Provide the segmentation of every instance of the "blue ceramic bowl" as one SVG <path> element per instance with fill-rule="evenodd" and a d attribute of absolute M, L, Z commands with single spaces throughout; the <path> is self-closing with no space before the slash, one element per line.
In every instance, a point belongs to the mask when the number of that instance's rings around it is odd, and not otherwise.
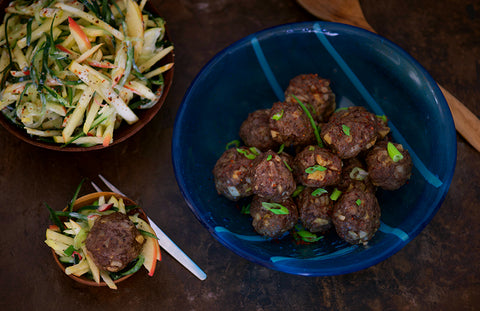
<path fill-rule="evenodd" d="M 456 159 L 456 135 L 453 121 L 444 97 L 432 78 L 414 59 L 397 46 L 384 38 L 361 29 L 341 24 L 322 22 L 305 22 L 284 25 L 258 32 L 238 41 L 216 55 L 200 72 L 186 93 L 177 115 L 173 135 L 172 155 L 175 173 L 180 189 L 193 213 L 217 240 L 240 256 L 269 268 L 294 274 L 314 276 L 345 274 L 372 266 L 394 254 L 421 232 L 438 210 L 448 190 L 453 175 Z M 276 101 L 283 100 L 283 91 L 294 76 L 306 73 L 316 73 L 321 77 L 330 79 L 332 89 L 336 95 L 337 107 L 352 106 L 364 106 L 374 113 L 389 117 L 394 140 L 403 144 L 412 154 L 414 165 L 413 174 L 408 184 L 396 191 L 379 191 L 377 195 L 382 211 L 380 229 L 367 246 L 354 246 L 341 241 L 333 231 L 317 243 L 305 245 L 296 243 L 291 234 L 280 240 L 271 241 L 256 234 L 251 224 L 251 216 L 240 214 L 239 209 L 242 202 L 231 202 L 216 193 L 212 173 L 214 165 L 225 149 L 227 143 L 238 138 L 239 127 L 251 111 L 270 107 Z"/>

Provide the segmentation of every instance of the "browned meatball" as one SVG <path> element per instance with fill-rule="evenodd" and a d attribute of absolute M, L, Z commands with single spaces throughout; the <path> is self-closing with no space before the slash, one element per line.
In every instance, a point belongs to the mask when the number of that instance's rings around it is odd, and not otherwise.
<path fill-rule="evenodd" d="M 402 154 L 403 158 L 395 163 L 389 155 L 387 148 L 389 142 L 385 141 L 381 141 L 374 146 L 368 153 L 366 159 L 367 167 L 369 174 L 369 176 L 373 184 L 387 190 L 395 190 L 399 188 L 407 182 L 411 175 L 411 171 L 413 166 L 411 158 L 408 151 L 400 144 L 393 143 L 397 150 Z"/>
<path fill-rule="evenodd" d="M 345 159 L 351 158 L 356 156 L 362 151 L 371 148 L 376 142 L 378 133 L 377 132 L 375 115 L 369 112 L 364 107 L 349 107 L 349 108 L 337 111 L 333 114 L 328 123 L 322 127 L 321 136 L 323 140 L 340 158 Z"/>
<path fill-rule="evenodd" d="M 334 185 L 340 181 L 342 166 L 342 161 L 338 156 L 326 149 L 318 146 L 310 145 L 305 148 L 295 156 L 293 169 L 296 180 L 303 185 L 313 187 L 321 187 Z"/>
<path fill-rule="evenodd" d="M 293 199 L 289 198 L 285 200 L 277 202 L 264 199 L 258 196 L 254 196 L 251 204 L 250 211 L 251 216 L 253 217 L 252 224 L 256 232 L 262 235 L 274 238 L 278 238 L 294 227 L 298 220 L 298 211 Z"/>
<path fill-rule="evenodd" d="M 246 197 L 252 194 L 252 190 L 250 173 L 253 163 L 253 158 L 256 157 L 255 153 L 259 153 L 254 149 L 250 150 L 250 148 L 244 147 L 238 148 L 231 148 L 225 151 L 217 161 L 213 170 L 214 179 L 217 192 L 222 195 L 231 200 L 236 201 L 241 198 Z"/>
<path fill-rule="evenodd" d="M 319 78 L 317 74 L 303 74 L 298 76 L 297 76 L 290 81 L 289 85 L 285 91 L 285 97 L 287 102 L 292 103 L 297 103 L 296 99 L 291 95 L 295 95 L 309 110 L 316 121 L 321 122 L 326 122 L 335 109 L 335 96 L 330 87 L 330 80 Z"/>
<path fill-rule="evenodd" d="M 357 188 L 364 191 L 368 191 L 373 193 L 376 191 L 376 187 L 372 183 L 369 177 L 368 172 L 364 163 L 360 159 L 356 158 L 351 158 L 343 161 L 342 175 L 340 182 L 336 185 L 339 190 L 343 192 L 349 191 L 354 188 Z"/>
<path fill-rule="evenodd" d="M 270 120 L 269 118 L 270 133 L 273 140 L 288 147 L 309 144 L 315 142 L 315 137 L 314 130 L 307 115 L 298 103 L 275 102 L 270 111 Z"/>
<path fill-rule="evenodd" d="M 366 192 L 355 188 L 342 194 L 338 200 L 334 205 L 332 220 L 337 233 L 342 239 L 351 244 L 366 244 L 374 236 L 380 225 L 380 221 L 381 211 L 377 200 L 374 194 L 370 192 Z"/>
<path fill-rule="evenodd" d="M 263 198 L 278 201 L 284 200 L 290 196 L 296 188 L 296 184 L 292 173 L 286 165 L 283 158 L 275 152 L 270 150 L 263 153 L 257 157 L 254 161 L 252 169 L 252 192 Z"/>
<path fill-rule="evenodd" d="M 91 255 L 95 263 L 100 269 L 114 272 L 119 271 L 138 256 L 141 250 L 144 239 L 128 216 L 118 212 L 107 215 L 102 215 L 96 220 L 89 233 L 86 240 L 86 249 Z"/>
<path fill-rule="evenodd" d="M 311 232 L 325 232 L 331 228 L 332 226 L 331 214 L 333 209 L 333 204 L 330 199 L 330 195 L 327 191 L 323 192 L 324 188 L 316 188 L 306 187 L 299 195 L 297 199 L 297 207 L 299 214 L 299 219 L 305 228 Z"/>
<path fill-rule="evenodd" d="M 266 151 L 270 149 L 275 149 L 279 144 L 272 139 L 270 132 L 269 122 L 270 116 L 270 109 L 261 109 L 253 112 L 249 114 L 247 118 L 242 124 L 240 128 L 239 135 L 241 139 L 242 139 L 246 146 L 255 147 L 262 151 Z"/>

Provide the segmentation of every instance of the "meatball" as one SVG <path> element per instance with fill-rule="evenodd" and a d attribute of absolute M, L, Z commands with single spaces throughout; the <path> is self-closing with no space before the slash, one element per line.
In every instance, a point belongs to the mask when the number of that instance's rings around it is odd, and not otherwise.
<path fill-rule="evenodd" d="M 293 169 L 296 180 L 303 185 L 313 187 L 321 187 L 334 185 L 340 181 L 342 166 L 342 161 L 338 156 L 326 149 L 318 146 L 310 145 L 305 148 L 295 156 Z"/>
<path fill-rule="evenodd" d="M 213 170 L 215 186 L 218 194 L 222 195 L 231 200 L 236 201 L 241 198 L 246 197 L 252 194 L 251 181 L 250 174 L 253 163 L 253 159 L 258 152 L 245 147 L 241 147 L 239 148 L 231 148 L 225 151 L 217 161 Z"/>
<path fill-rule="evenodd" d="M 387 149 L 389 142 L 385 141 L 381 141 L 374 146 L 368 153 L 366 157 L 367 168 L 369 173 L 369 176 L 373 184 L 387 190 L 395 190 L 399 188 L 407 182 L 411 175 L 411 171 L 413 166 L 411 158 L 408 151 L 400 144 L 392 143 L 404 158 L 396 162 L 390 157 Z"/>
<path fill-rule="evenodd" d="M 96 264 L 100 269 L 112 272 L 120 271 L 129 263 L 137 257 L 140 253 L 144 239 L 137 229 L 132 221 L 124 214 L 116 212 L 114 213 L 100 216 L 95 222 L 90 231 L 86 239 L 86 248 Z"/>
<path fill-rule="evenodd" d="M 239 133 L 240 137 L 247 146 L 253 147 L 253 146 L 263 151 L 276 148 L 279 144 L 272 139 L 270 132 L 269 122 L 270 116 L 270 109 L 261 109 L 253 112 L 249 114 L 247 118 L 241 125 Z"/>
<path fill-rule="evenodd" d="M 332 220 L 337 233 L 342 239 L 351 244 L 367 244 L 368 242 L 374 235 L 380 226 L 380 219 L 381 211 L 377 200 L 374 194 L 370 192 L 366 192 L 355 188 L 343 194 L 334 205 Z"/>
<path fill-rule="evenodd" d="M 253 193 L 263 198 L 278 201 L 284 200 L 290 196 L 296 188 L 296 184 L 292 173 L 285 163 L 283 158 L 275 152 L 270 150 L 258 156 L 254 161 L 252 169 L 252 189 Z"/>
<path fill-rule="evenodd" d="M 303 110 L 301 106 L 297 103 L 275 102 L 270 111 L 270 120 L 269 118 L 270 133 L 273 140 L 280 144 L 284 144 L 286 147 L 310 144 L 315 142 L 315 135 L 314 130 L 307 115 Z"/>
<path fill-rule="evenodd" d="M 287 102 L 292 103 L 297 103 L 296 99 L 291 95 L 295 95 L 310 111 L 314 119 L 318 122 L 326 122 L 335 109 L 335 96 L 330 87 L 330 80 L 319 78 L 317 74 L 303 74 L 298 76 L 297 76 L 290 81 L 289 85 L 285 91 L 285 97 Z"/>
<path fill-rule="evenodd" d="M 311 187 L 306 187 L 299 195 L 297 199 L 297 207 L 299 214 L 299 219 L 305 228 L 311 232 L 327 232 L 332 226 L 331 214 L 333 209 L 333 204 L 327 191 L 322 192 L 323 188 L 316 189 Z"/>
<path fill-rule="evenodd" d="M 252 224 L 256 232 L 262 235 L 274 238 L 278 238 L 294 227 L 298 220 L 298 211 L 293 199 L 289 198 L 285 200 L 277 202 L 264 199 L 258 196 L 254 196 L 251 203 L 250 212 L 251 216 L 253 217 Z"/>
<path fill-rule="evenodd" d="M 343 161 L 343 165 L 341 179 L 337 186 L 340 191 L 345 192 L 350 190 L 354 188 L 357 188 L 363 191 L 368 191 L 373 193 L 376 191 L 376 187 L 372 183 L 369 176 L 366 166 L 360 159 L 356 158 L 352 158 Z"/>
<path fill-rule="evenodd" d="M 357 156 L 360 152 L 371 148 L 376 142 L 378 135 L 376 126 L 377 122 L 374 114 L 370 113 L 364 107 L 350 107 L 336 112 L 335 112 L 327 123 L 322 127 L 321 136 L 323 140 L 340 158 L 345 159 L 351 158 Z"/>

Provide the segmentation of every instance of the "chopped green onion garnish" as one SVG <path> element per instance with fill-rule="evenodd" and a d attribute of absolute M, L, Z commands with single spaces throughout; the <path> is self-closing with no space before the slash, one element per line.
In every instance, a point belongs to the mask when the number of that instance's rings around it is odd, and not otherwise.
<path fill-rule="evenodd" d="M 242 206 L 241 210 L 241 214 L 250 214 L 250 209 L 251 205 L 249 202 L 249 204 Z"/>
<path fill-rule="evenodd" d="M 281 154 L 282 153 L 285 147 L 285 144 L 282 144 L 280 147 L 278 152 L 276 153 Z"/>
<path fill-rule="evenodd" d="M 289 214 L 289 210 L 284 206 L 280 204 L 276 203 L 262 202 L 262 207 L 267 210 L 273 213 L 274 214 L 280 215 L 284 215 Z"/>
<path fill-rule="evenodd" d="M 294 198 L 298 196 L 305 188 L 306 187 L 302 185 L 298 185 L 294 192 L 292 193 L 291 197 Z"/>
<path fill-rule="evenodd" d="M 297 101 L 306 114 L 314 131 L 315 136 L 319 146 L 322 147 L 323 147 L 323 143 L 320 137 L 320 134 L 317 126 L 310 112 L 305 106 L 296 96 L 292 94 L 291 96 Z"/>
<path fill-rule="evenodd" d="M 332 201 L 336 201 L 340 196 L 342 193 L 341 191 L 336 188 L 335 188 L 330 197 L 330 198 Z"/>
<path fill-rule="evenodd" d="M 270 154 L 268 155 L 266 160 L 269 161 L 272 159 L 272 155 Z"/>
<path fill-rule="evenodd" d="M 260 151 L 255 147 L 250 147 L 249 149 L 254 155 L 258 156 L 260 153 Z"/>
<path fill-rule="evenodd" d="M 252 160 L 256 158 L 256 155 L 252 153 L 251 153 L 247 150 L 239 148 L 237 148 L 237 152 L 244 155 L 246 158 Z"/>
<path fill-rule="evenodd" d="M 337 109 L 334 111 L 337 112 L 344 110 L 348 110 L 348 107 L 342 107 Z"/>
<path fill-rule="evenodd" d="M 308 174 L 311 174 L 317 171 L 326 171 L 327 169 L 326 167 L 319 165 L 316 165 L 309 167 L 304 171 Z"/>
<path fill-rule="evenodd" d="M 363 169 L 358 167 L 354 167 L 348 176 L 352 179 L 361 181 L 365 179 L 368 175 L 368 172 L 364 170 Z"/>
<path fill-rule="evenodd" d="M 362 200 L 360 199 L 358 199 L 354 202 L 359 206 L 360 206 L 362 202 Z"/>
<path fill-rule="evenodd" d="M 303 241 L 308 242 L 316 242 L 323 238 L 323 236 L 318 236 L 315 234 L 305 230 L 296 231 L 298 232 L 296 233 L 301 237 Z"/>
<path fill-rule="evenodd" d="M 313 146 L 309 146 L 309 150 L 308 148 L 309 151 L 314 151 L 315 149 L 315 147 Z"/>
<path fill-rule="evenodd" d="M 387 115 L 377 115 L 375 116 L 382 120 L 386 123 L 388 122 L 388 120 L 386 116 Z"/>
<path fill-rule="evenodd" d="M 283 162 L 287 168 L 288 170 L 292 172 L 293 170 L 288 164 L 285 159 L 284 161 L 283 159 Z"/>
<path fill-rule="evenodd" d="M 240 143 L 240 141 L 238 140 L 234 140 L 228 143 L 227 144 L 225 149 L 227 150 L 232 147 L 235 146 L 237 148 L 239 147 Z"/>
<path fill-rule="evenodd" d="M 320 196 L 325 193 L 329 193 L 328 192 L 326 189 L 322 188 L 319 188 L 315 190 L 311 193 L 311 195 L 316 197 L 319 196 Z"/>
<path fill-rule="evenodd" d="M 403 159 L 403 156 L 401 152 L 397 149 L 393 143 L 389 142 L 388 142 L 387 146 L 387 150 L 390 157 L 394 162 L 397 162 Z"/>
<path fill-rule="evenodd" d="M 273 120 L 277 120 L 277 121 L 281 119 L 283 117 L 284 111 L 282 108 L 281 112 L 274 114 L 272 117 Z"/>
<path fill-rule="evenodd" d="M 346 125 L 342 125 L 342 131 L 343 131 L 345 135 L 350 136 L 350 127 L 349 127 Z"/>

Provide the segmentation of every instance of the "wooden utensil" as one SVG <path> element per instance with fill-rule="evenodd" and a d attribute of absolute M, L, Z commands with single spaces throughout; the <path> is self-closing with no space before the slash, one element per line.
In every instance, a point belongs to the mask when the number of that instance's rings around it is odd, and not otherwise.
<path fill-rule="evenodd" d="M 300 5 L 313 15 L 323 20 L 342 23 L 351 25 L 375 32 L 375 31 L 368 23 L 362 11 L 360 4 L 358 0 L 296 0 Z M 446 89 L 439 85 L 440 88 L 444 95 L 452 114 L 456 129 L 477 151 L 480 151 L 480 121 L 477 116 L 473 114 L 470 110 Z"/>

